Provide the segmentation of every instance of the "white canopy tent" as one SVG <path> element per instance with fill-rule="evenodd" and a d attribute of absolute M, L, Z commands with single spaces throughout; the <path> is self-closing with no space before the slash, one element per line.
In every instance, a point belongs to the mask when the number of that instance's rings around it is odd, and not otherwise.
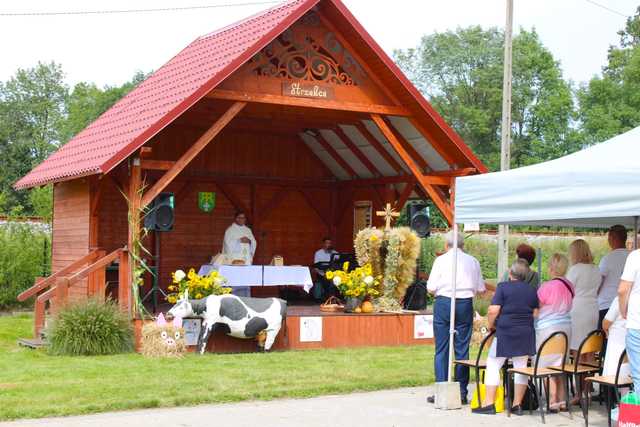
<path fill-rule="evenodd" d="M 634 245 L 637 237 L 638 219 L 640 215 L 640 126 L 602 143 L 551 161 L 507 171 L 457 178 L 455 186 L 454 232 L 457 236 L 459 223 L 568 226 L 602 228 L 621 223 L 634 229 Z M 449 381 L 452 380 L 453 346 L 455 331 L 455 294 L 457 270 L 457 238 L 454 238 L 453 275 L 453 297 L 451 303 L 450 324 Z"/>
<path fill-rule="evenodd" d="M 640 215 L 640 126 L 607 141 L 555 160 L 508 171 L 456 178 L 455 218 L 457 223 L 552 225 L 560 226 L 605 227 L 615 224 L 634 226 L 634 218 Z"/>

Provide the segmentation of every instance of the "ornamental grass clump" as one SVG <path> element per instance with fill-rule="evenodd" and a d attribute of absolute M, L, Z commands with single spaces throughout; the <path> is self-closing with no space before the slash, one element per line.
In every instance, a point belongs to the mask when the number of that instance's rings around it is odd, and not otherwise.
<path fill-rule="evenodd" d="M 47 334 L 50 354 L 57 355 L 85 356 L 123 353 L 133 351 L 133 332 L 128 316 L 120 310 L 113 301 L 102 302 L 95 299 L 86 301 L 68 306 L 61 310 L 55 318 Z"/>

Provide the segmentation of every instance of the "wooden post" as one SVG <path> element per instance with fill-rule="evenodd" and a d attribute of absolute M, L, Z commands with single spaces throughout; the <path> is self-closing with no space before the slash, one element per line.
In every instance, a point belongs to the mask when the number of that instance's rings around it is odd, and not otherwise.
<path fill-rule="evenodd" d="M 37 298 L 34 305 L 34 339 L 38 339 L 40 337 L 40 333 L 44 326 L 45 320 L 45 303 L 40 301 Z"/>
<path fill-rule="evenodd" d="M 69 291 L 69 279 L 66 277 L 59 277 L 56 282 L 56 298 L 55 303 L 56 307 L 56 311 L 58 311 L 62 308 L 68 303 Z"/>
<path fill-rule="evenodd" d="M 134 156 L 131 161 L 128 191 L 129 207 L 128 217 L 129 221 L 128 239 L 127 248 L 134 251 L 137 239 L 139 239 L 142 203 L 142 179 L 141 162 L 139 156 Z M 120 308 L 131 316 L 131 292 L 133 273 L 133 268 L 135 268 L 135 262 L 129 258 L 129 251 L 126 251 L 126 256 L 120 256 L 119 275 L 119 287 L 118 296 Z M 126 257 L 126 263 L 122 263 Z"/>
<path fill-rule="evenodd" d="M 132 275 L 130 269 L 129 254 L 129 250 L 123 250 L 120 255 L 119 260 L 119 276 L 118 299 L 120 308 L 130 314 L 131 314 L 130 306 L 131 284 Z"/>
<path fill-rule="evenodd" d="M 93 278 L 94 286 L 93 293 L 91 296 L 97 295 L 97 298 L 101 301 L 103 301 L 105 297 L 106 279 L 106 272 L 105 268 L 101 268 L 92 274 Z M 107 255 L 105 250 L 99 250 L 97 260 Z"/>

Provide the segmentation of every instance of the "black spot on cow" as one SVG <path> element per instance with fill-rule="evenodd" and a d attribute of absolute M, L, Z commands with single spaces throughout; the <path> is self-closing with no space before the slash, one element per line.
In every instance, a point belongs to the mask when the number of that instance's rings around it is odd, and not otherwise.
<path fill-rule="evenodd" d="M 240 297 L 240 300 L 255 312 L 260 313 L 264 312 L 269 309 L 269 307 L 274 303 L 275 298 L 260 298 Z"/>
<path fill-rule="evenodd" d="M 242 319 L 247 316 L 248 313 L 245 307 L 238 299 L 231 297 L 226 297 L 221 300 L 220 311 L 220 316 L 229 318 L 231 320 L 237 321 Z"/>
<path fill-rule="evenodd" d="M 206 310 L 206 299 L 190 299 L 189 301 L 192 307 L 192 309 L 195 315 L 199 315 L 205 312 Z"/>
<path fill-rule="evenodd" d="M 259 332 L 266 329 L 268 325 L 266 320 L 260 317 L 255 317 L 250 320 L 246 324 L 244 333 L 246 337 L 252 338 L 257 336 Z"/>

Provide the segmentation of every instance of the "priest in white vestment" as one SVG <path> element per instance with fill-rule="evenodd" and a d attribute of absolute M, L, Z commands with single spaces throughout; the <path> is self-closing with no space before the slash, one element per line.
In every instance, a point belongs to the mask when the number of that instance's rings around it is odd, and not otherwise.
<path fill-rule="evenodd" d="M 257 243 L 250 228 L 246 226 L 246 216 L 242 211 L 235 214 L 234 222 L 227 229 L 224 236 L 222 253 L 231 261 L 239 260 L 243 260 L 245 265 L 251 265 L 257 247 Z"/>

